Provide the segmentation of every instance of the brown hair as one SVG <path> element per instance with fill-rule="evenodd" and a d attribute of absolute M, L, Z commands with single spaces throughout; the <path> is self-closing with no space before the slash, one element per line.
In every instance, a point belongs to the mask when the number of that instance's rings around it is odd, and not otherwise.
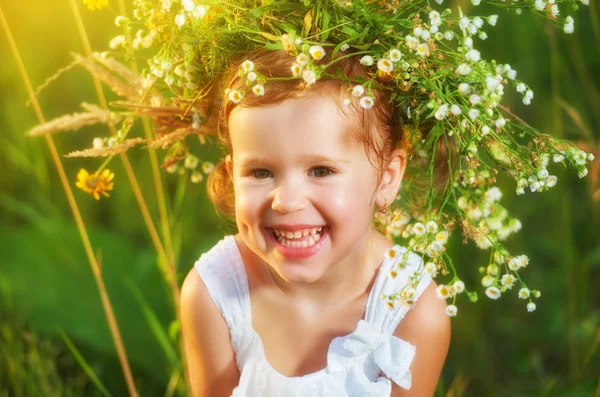
<path fill-rule="evenodd" d="M 355 84 L 359 84 L 371 78 L 374 70 L 360 64 L 361 55 L 351 55 L 351 52 L 339 52 L 335 59 L 342 57 L 326 69 L 327 73 L 334 75 L 342 73 L 346 78 L 353 80 L 350 84 L 339 79 L 323 77 L 310 87 L 304 88 L 299 85 L 302 79 L 279 80 L 270 80 L 266 83 L 264 96 L 254 95 L 251 91 L 246 94 L 241 102 L 237 104 L 229 100 L 223 90 L 218 129 L 219 141 L 228 153 L 232 153 L 232 148 L 228 125 L 230 113 L 237 107 L 264 107 L 280 103 L 286 100 L 305 96 L 320 95 L 332 98 L 342 114 L 351 117 L 344 108 L 343 99 L 350 96 L 347 90 Z M 373 85 L 372 92 L 375 97 L 373 108 L 364 109 L 354 100 L 349 107 L 353 116 L 359 118 L 360 123 L 353 123 L 350 132 L 356 141 L 363 144 L 369 161 L 379 170 L 379 181 L 382 176 L 382 167 L 387 156 L 402 143 L 404 126 L 401 109 L 390 99 L 391 91 Z M 292 66 L 296 58 L 283 50 L 269 50 L 260 48 L 234 63 L 223 76 L 222 80 L 232 90 L 244 91 L 248 89 L 245 78 L 238 75 L 242 62 L 247 59 L 253 62 L 256 71 L 270 78 L 290 77 Z M 226 169 L 225 160 L 221 159 L 207 181 L 207 189 L 209 197 L 219 212 L 231 221 L 235 219 L 235 199 L 232 181 Z M 329 52 L 318 64 L 327 64 L 333 60 Z"/>

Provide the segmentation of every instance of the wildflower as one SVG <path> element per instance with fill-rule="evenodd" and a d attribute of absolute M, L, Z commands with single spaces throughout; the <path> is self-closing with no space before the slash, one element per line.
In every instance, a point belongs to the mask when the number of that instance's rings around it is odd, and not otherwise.
<path fill-rule="evenodd" d="M 529 298 L 530 294 L 530 290 L 527 288 L 521 288 L 518 293 L 518 297 L 521 299 L 525 299 Z"/>
<path fill-rule="evenodd" d="M 260 84 L 257 84 L 252 87 L 252 89 L 253 93 L 258 96 L 263 96 L 265 91 L 264 88 L 264 86 Z"/>
<path fill-rule="evenodd" d="M 466 64 L 461 64 L 456 68 L 455 72 L 460 75 L 464 76 L 468 75 L 471 71 L 472 70 L 471 67 Z"/>
<path fill-rule="evenodd" d="M 386 251 L 385 256 L 385 258 L 391 259 L 395 259 L 398 258 L 399 254 L 400 254 L 397 249 L 397 248 L 394 247 Z"/>
<path fill-rule="evenodd" d="M 459 280 L 458 280 L 454 282 L 453 287 L 453 288 L 456 293 L 462 293 L 465 289 L 465 285 L 463 281 Z"/>
<path fill-rule="evenodd" d="M 504 274 L 501 279 L 501 284 L 507 288 L 507 289 L 511 289 L 513 286 L 516 279 L 513 275 L 509 274 Z"/>
<path fill-rule="evenodd" d="M 438 12 L 434 10 L 429 13 L 429 17 L 430 23 L 432 26 L 437 26 L 441 25 L 442 20 L 440 15 L 439 12 Z"/>
<path fill-rule="evenodd" d="M 104 140 L 101 138 L 97 137 L 93 139 L 93 148 L 102 148 L 104 145 Z"/>
<path fill-rule="evenodd" d="M 479 29 L 483 26 L 484 22 L 483 19 L 477 16 L 477 17 L 474 18 L 472 22 L 473 22 L 473 25 Z"/>
<path fill-rule="evenodd" d="M 123 23 L 125 23 L 127 20 L 127 18 L 121 15 L 120 15 L 115 18 L 115 24 L 117 27 L 121 27 Z"/>
<path fill-rule="evenodd" d="M 185 23 L 185 15 L 182 13 L 178 14 L 177 14 L 175 18 L 175 24 L 180 27 L 182 27 Z"/>
<path fill-rule="evenodd" d="M 555 17 L 557 17 L 559 14 L 559 9 L 557 4 L 553 4 L 551 7 L 550 11 L 552 16 Z"/>
<path fill-rule="evenodd" d="M 405 41 L 408 48 L 415 50 L 419 43 L 419 40 L 416 38 L 410 35 L 406 35 L 408 36 L 405 36 Z"/>
<path fill-rule="evenodd" d="M 100 200 L 100 193 L 106 197 L 110 197 L 107 191 L 113 190 L 114 184 L 112 181 L 115 174 L 108 169 L 104 169 L 100 174 L 94 173 L 90 175 L 85 169 L 81 168 L 77 175 L 77 179 L 76 186 L 87 193 L 93 195 L 96 200 Z"/>
<path fill-rule="evenodd" d="M 192 15 L 196 18 L 204 18 L 207 12 L 207 7 L 203 5 L 199 5 L 195 7 L 196 8 L 192 11 Z"/>
<path fill-rule="evenodd" d="M 454 104 L 453 103 L 450 110 L 452 114 L 457 115 L 461 114 L 462 112 L 461 108 L 458 105 Z"/>
<path fill-rule="evenodd" d="M 488 297 L 495 300 L 499 298 L 501 295 L 501 291 L 496 287 L 490 286 L 492 287 L 488 287 L 485 292 Z"/>
<path fill-rule="evenodd" d="M 360 59 L 360 63 L 365 66 L 371 66 L 374 64 L 374 60 L 372 56 L 366 55 Z"/>
<path fill-rule="evenodd" d="M 494 279 L 495 278 L 490 275 L 486 275 L 482 278 L 481 282 L 484 287 L 490 287 L 492 284 L 493 286 Z"/>
<path fill-rule="evenodd" d="M 529 105 L 531 103 L 531 99 L 527 97 L 524 97 L 523 100 L 522 100 L 525 105 Z"/>
<path fill-rule="evenodd" d="M 428 56 L 429 54 L 429 48 L 427 44 L 425 43 L 420 43 L 416 48 L 416 50 L 417 54 L 423 57 Z"/>
<path fill-rule="evenodd" d="M 192 183 L 198 183 L 202 181 L 204 177 L 203 178 L 203 174 L 197 171 L 194 171 L 191 175 L 190 179 Z"/>
<path fill-rule="evenodd" d="M 374 105 L 374 100 L 372 97 L 368 96 L 363 96 L 362 98 L 361 96 L 359 103 L 362 108 L 369 109 Z"/>
<path fill-rule="evenodd" d="M 83 0 L 83 4 L 87 6 L 89 10 L 93 11 L 95 10 L 99 10 L 107 6 L 108 4 L 108 0 Z"/>
<path fill-rule="evenodd" d="M 533 99 L 534 95 L 532 90 L 527 90 L 525 93 L 525 97 L 530 98 L 528 99 Z"/>
<path fill-rule="evenodd" d="M 449 105 L 445 104 L 439 107 L 434 116 L 435 116 L 436 119 L 441 120 L 442 120 L 447 116 L 448 112 L 448 106 Z"/>
<path fill-rule="evenodd" d="M 426 41 L 430 39 L 431 35 L 430 31 L 428 30 L 423 30 L 420 36 L 422 39 Z"/>
<path fill-rule="evenodd" d="M 568 20 L 567 21 L 564 26 L 563 29 L 565 33 L 570 34 L 574 32 L 574 23 L 572 17 L 568 16 L 566 20 Z"/>
<path fill-rule="evenodd" d="M 462 29 L 466 29 L 470 23 L 469 19 L 466 17 L 462 17 L 459 22 L 459 27 Z"/>
<path fill-rule="evenodd" d="M 426 223 L 426 228 L 428 232 L 433 233 L 437 231 L 438 226 L 436 222 L 432 220 Z"/>
<path fill-rule="evenodd" d="M 207 174 L 211 173 L 214 169 L 215 168 L 213 163 L 208 161 L 204 161 L 202 165 L 202 171 L 206 174 Z"/>
<path fill-rule="evenodd" d="M 302 72 L 302 77 L 305 82 L 310 85 L 314 84 L 316 81 L 316 75 L 312 70 L 308 69 L 307 69 Z"/>
<path fill-rule="evenodd" d="M 357 85 L 353 87 L 352 91 L 352 95 L 358 97 L 362 96 L 364 93 L 364 87 L 361 85 Z"/>
<path fill-rule="evenodd" d="M 481 57 L 481 55 L 479 51 L 474 49 L 470 49 L 465 56 L 465 59 L 468 61 L 476 62 L 480 61 Z"/>
<path fill-rule="evenodd" d="M 228 95 L 229 100 L 235 103 L 239 103 L 243 97 L 243 95 L 240 91 L 236 90 L 231 90 L 229 94 Z"/>
<path fill-rule="evenodd" d="M 323 47 L 322 46 L 314 45 L 309 48 L 309 52 L 313 59 L 318 60 L 324 57 L 325 55 L 325 51 Z"/>
<path fill-rule="evenodd" d="M 505 126 L 506 122 L 504 118 L 501 117 L 496 120 L 495 124 L 497 128 L 501 128 Z"/>
<path fill-rule="evenodd" d="M 497 22 L 498 18 L 498 15 L 495 14 L 488 17 L 488 22 L 491 26 L 495 26 Z"/>
<path fill-rule="evenodd" d="M 481 103 L 481 98 L 479 95 L 473 94 L 469 97 L 469 102 L 473 105 L 477 105 Z"/>
<path fill-rule="evenodd" d="M 125 43 L 125 36 L 123 35 L 119 35 L 115 37 L 109 42 L 109 47 L 112 49 L 117 49 L 115 48 L 122 47 Z"/>
<path fill-rule="evenodd" d="M 255 66 L 254 62 L 250 60 L 245 60 L 241 65 L 242 68 L 245 73 L 246 73 L 250 72 L 254 70 Z"/>
<path fill-rule="evenodd" d="M 486 32 L 481 31 L 480 33 L 479 31 L 478 37 L 482 40 L 486 40 L 488 37 Z"/>
<path fill-rule="evenodd" d="M 536 0 L 534 4 L 534 8 L 539 11 L 540 11 L 544 10 L 546 6 L 546 2 L 543 0 Z"/>
<path fill-rule="evenodd" d="M 456 316 L 458 310 L 456 306 L 454 305 L 448 305 L 445 310 L 445 314 L 449 316 L 449 317 L 453 317 Z"/>
<path fill-rule="evenodd" d="M 471 89 L 470 85 L 466 83 L 463 83 L 459 84 L 458 90 L 460 94 L 465 95 L 469 93 L 470 93 Z"/>
<path fill-rule="evenodd" d="M 449 40 L 447 41 L 451 41 L 453 39 L 454 35 L 455 34 L 451 31 L 446 31 L 444 34 L 444 39 Z"/>
<path fill-rule="evenodd" d="M 435 241 L 440 242 L 438 243 L 444 244 L 447 242 L 449 234 L 448 231 L 444 230 L 445 231 L 441 231 L 435 235 Z"/>
<path fill-rule="evenodd" d="M 529 302 L 527 305 L 527 310 L 528 312 L 532 312 L 536 310 L 536 304 L 533 302 Z"/>
<path fill-rule="evenodd" d="M 478 109 L 470 109 L 468 113 L 469 117 L 473 120 L 474 120 L 479 116 L 480 112 Z"/>
<path fill-rule="evenodd" d="M 199 162 L 199 158 L 195 156 L 190 154 L 185 158 L 184 162 L 184 166 L 189 169 L 194 169 L 198 166 Z"/>
<path fill-rule="evenodd" d="M 415 235 L 420 235 L 418 236 L 425 234 L 426 230 L 426 228 L 424 224 L 420 222 L 417 222 L 413 227 L 413 229 L 412 230 Z"/>
<path fill-rule="evenodd" d="M 578 169 L 578 177 L 581 178 L 585 177 L 588 173 L 588 172 L 587 168 L 583 167 L 583 168 Z"/>
<path fill-rule="evenodd" d="M 433 278 L 435 278 L 436 277 L 438 273 L 437 266 L 432 262 L 427 262 L 427 263 L 425 266 L 425 271 Z"/>
<path fill-rule="evenodd" d="M 385 73 L 391 73 L 393 70 L 393 64 L 390 60 L 385 58 L 381 58 L 378 62 L 377 64 L 378 70 L 379 70 Z"/>
<path fill-rule="evenodd" d="M 296 63 L 301 66 L 304 66 L 308 64 L 309 63 L 309 59 L 308 55 L 304 53 L 300 53 L 296 58 Z"/>
<path fill-rule="evenodd" d="M 343 44 L 340 48 L 340 51 L 344 52 L 345 51 L 346 51 L 351 47 L 347 44 Z"/>
<path fill-rule="evenodd" d="M 297 63 L 294 63 L 290 68 L 292 73 L 294 77 L 297 77 L 301 75 L 303 70 L 303 66 Z"/>
<path fill-rule="evenodd" d="M 249 72 L 247 76 L 247 79 L 252 82 L 253 80 L 254 82 L 257 78 L 257 74 L 254 72 Z"/>
<path fill-rule="evenodd" d="M 402 53 L 397 49 L 392 49 L 389 54 L 389 59 L 393 62 L 397 62 L 401 59 L 402 55 Z"/>
<path fill-rule="evenodd" d="M 185 11 L 189 11 L 188 12 L 193 10 L 195 5 L 193 1 L 191 0 L 181 0 L 182 5 Z"/>
<path fill-rule="evenodd" d="M 450 291 L 448 287 L 448 286 L 441 284 L 436 288 L 436 293 L 438 298 L 444 300 L 450 297 Z"/>

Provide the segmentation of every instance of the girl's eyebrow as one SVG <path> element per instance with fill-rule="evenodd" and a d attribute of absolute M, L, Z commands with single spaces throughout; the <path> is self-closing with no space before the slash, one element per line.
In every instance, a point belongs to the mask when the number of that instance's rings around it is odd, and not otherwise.
<path fill-rule="evenodd" d="M 341 158 L 334 158 L 322 155 L 308 155 L 300 157 L 306 161 L 315 162 L 321 162 L 344 163 L 350 163 L 349 159 Z M 248 166 L 253 164 L 262 163 L 272 163 L 272 158 L 262 156 L 244 155 L 240 160 L 240 164 L 243 166 Z"/>

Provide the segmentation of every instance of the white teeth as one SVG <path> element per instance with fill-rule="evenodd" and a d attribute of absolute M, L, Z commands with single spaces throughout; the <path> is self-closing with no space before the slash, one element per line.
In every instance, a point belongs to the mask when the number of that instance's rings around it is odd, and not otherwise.
<path fill-rule="evenodd" d="M 286 232 L 278 230 L 274 230 L 278 241 L 283 245 L 287 247 L 292 247 L 296 248 L 305 247 L 310 247 L 320 240 L 322 235 L 318 233 L 322 231 L 323 227 L 318 227 L 320 228 L 306 229 L 301 231 L 291 232 Z M 304 239 L 300 241 L 290 241 L 290 239 L 302 238 L 308 236 L 308 239 Z"/>
<path fill-rule="evenodd" d="M 313 246 L 316 242 L 311 236 L 308 240 L 308 246 Z"/>
<path fill-rule="evenodd" d="M 302 247 L 308 247 L 308 241 L 304 240 L 301 242 Z"/>
<path fill-rule="evenodd" d="M 294 234 L 294 238 L 301 238 L 303 234 L 302 231 L 295 231 Z"/>
<path fill-rule="evenodd" d="M 285 237 L 289 239 L 294 238 L 294 233 L 292 232 L 285 232 Z"/>
<path fill-rule="evenodd" d="M 315 234 L 314 236 L 314 240 L 317 241 L 319 241 L 321 237 L 321 235 L 319 234 Z"/>
<path fill-rule="evenodd" d="M 306 229 L 305 229 L 302 234 L 302 236 L 306 236 L 310 234 L 311 232 L 310 230 Z"/>

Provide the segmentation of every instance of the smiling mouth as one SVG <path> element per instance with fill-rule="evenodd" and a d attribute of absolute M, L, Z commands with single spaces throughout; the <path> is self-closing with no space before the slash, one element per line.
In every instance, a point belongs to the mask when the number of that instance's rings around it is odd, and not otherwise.
<path fill-rule="evenodd" d="M 318 228 L 306 229 L 302 231 L 291 232 L 287 232 L 274 229 L 270 229 L 270 231 L 274 237 L 281 245 L 292 248 L 304 248 L 314 246 L 325 234 L 328 228 L 326 225 Z"/>

